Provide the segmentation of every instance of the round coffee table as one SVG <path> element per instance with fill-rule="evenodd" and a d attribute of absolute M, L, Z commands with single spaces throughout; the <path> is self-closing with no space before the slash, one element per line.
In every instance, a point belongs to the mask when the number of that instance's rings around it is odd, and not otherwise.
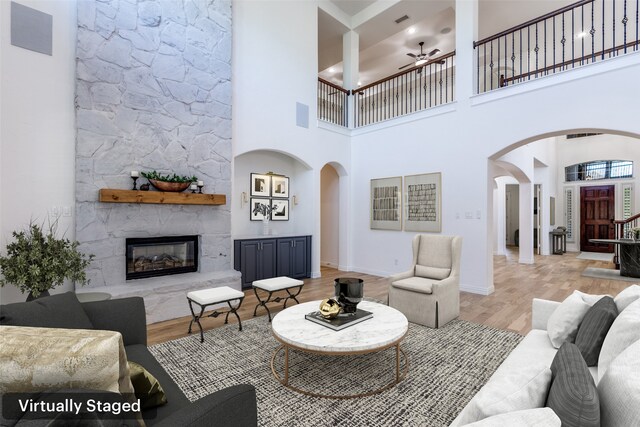
<path fill-rule="evenodd" d="M 394 386 L 404 379 L 408 371 L 409 363 L 407 356 L 401 348 L 400 343 L 408 331 L 408 322 L 406 317 L 396 309 L 381 304 L 365 301 L 358 304 L 358 308 L 373 313 L 373 317 L 339 331 L 333 330 L 305 319 L 306 314 L 318 310 L 321 301 L 313 301 L 287 308 L 276 315 L 272 321 L 272 333 L 281 344 L 274 352 L 271 361 L 271 366 L 274 377 L 285 386 L 297 392 L 316 397 L 344 399 L 368 396 L 379 393 Z M 395 370 L 395 380 L 388 384 L 373 391 L 352 395 L 326 395 L 304 391 L 289 384 L 289 350 L 292 349 L 304 352 L 330 356 L 340 356 L 372 353 L 384 350 L 395 346 L 396 357 Z M 280 351 L 284 351 L 284 374 L 280 376 L 275 368 L 275 359 Z M 401 371 L 401 353 L 404 360 L 404 366 Z"/>

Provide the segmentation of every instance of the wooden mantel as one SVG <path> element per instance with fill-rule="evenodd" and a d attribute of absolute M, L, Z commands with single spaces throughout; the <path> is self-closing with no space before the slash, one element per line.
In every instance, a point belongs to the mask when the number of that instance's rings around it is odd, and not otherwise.
<path fill-rule="evenodd" d="M 108 189 L 100 189 L 99 194 L 99 201 L 109 203 L 134 203 L 157 204 L 173 204 L 196 205 L 222 205 L 226 204 L 226 196 L 223 194 L 205 194 L 186 192 L 171 192 L 149 191 L 130 190 Z"/>

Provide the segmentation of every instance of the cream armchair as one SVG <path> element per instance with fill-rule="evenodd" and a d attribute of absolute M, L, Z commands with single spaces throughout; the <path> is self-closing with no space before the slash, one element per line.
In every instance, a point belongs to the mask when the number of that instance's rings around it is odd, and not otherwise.
<path fill-rule="evenodd" d="M 427 235 L 419 234 L 413 238 L 413 266 L 409 271 L 389 277 L 389 306 L 393 307 L 405 314 L 409 321 L 434 328 L 440 327 L 459 316 L 459 280 L 462 237 L 457 236 Z"/>

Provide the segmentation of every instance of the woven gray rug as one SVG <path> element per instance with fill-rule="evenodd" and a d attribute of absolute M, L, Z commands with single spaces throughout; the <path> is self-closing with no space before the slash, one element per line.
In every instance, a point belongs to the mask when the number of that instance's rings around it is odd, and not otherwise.
<path fill-rule="evenodd" d="M 259 425 L 264 426 L 434 426 L 448 426 L 471 398 L 484 384 L 522 337 L 518 334 L 456 319 L 440 329 L 432 329 L 412 324 L 402 346 L 409 359 L 409 371 L 405 380 L 391 389 L 376 395 L 358 399 L 340 400 L 311 397 L 288 390 L 273 377 L 270 366 L 271 357 L 278 344 L 271 334 L 270 326 L 265 317 L 243 321 L 243 332 L 238 331 L 236 324 L 206 331 L 204 344 L 200 343 L 199 334 L 152 346 L 150 350 L 184 392 L 189 399 L 194 400 L 225 387 L 241 383 L 253 384 L 257 390 Z M 395 372 L 395 349 L 389 349 L 382 352 L 361 356 L 320 356 L 290 351 L 290 383 L 302 389 L 330 394 L 356 393 L 374 389 L 391 381 Z M 282 357 L 276 358 L 276 366 L 282 367 Z"/>

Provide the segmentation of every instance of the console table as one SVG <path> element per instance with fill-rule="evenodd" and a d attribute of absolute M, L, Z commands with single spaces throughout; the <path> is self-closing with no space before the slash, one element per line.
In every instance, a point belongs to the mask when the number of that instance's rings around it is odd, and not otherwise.
<path fill-rule="evenodd" d="M 589 242 L 598 243 L 620 245 L 620 276 L 640 278 L 640 241 L 636 240 L 628 239 L 590 239 Z"/>

